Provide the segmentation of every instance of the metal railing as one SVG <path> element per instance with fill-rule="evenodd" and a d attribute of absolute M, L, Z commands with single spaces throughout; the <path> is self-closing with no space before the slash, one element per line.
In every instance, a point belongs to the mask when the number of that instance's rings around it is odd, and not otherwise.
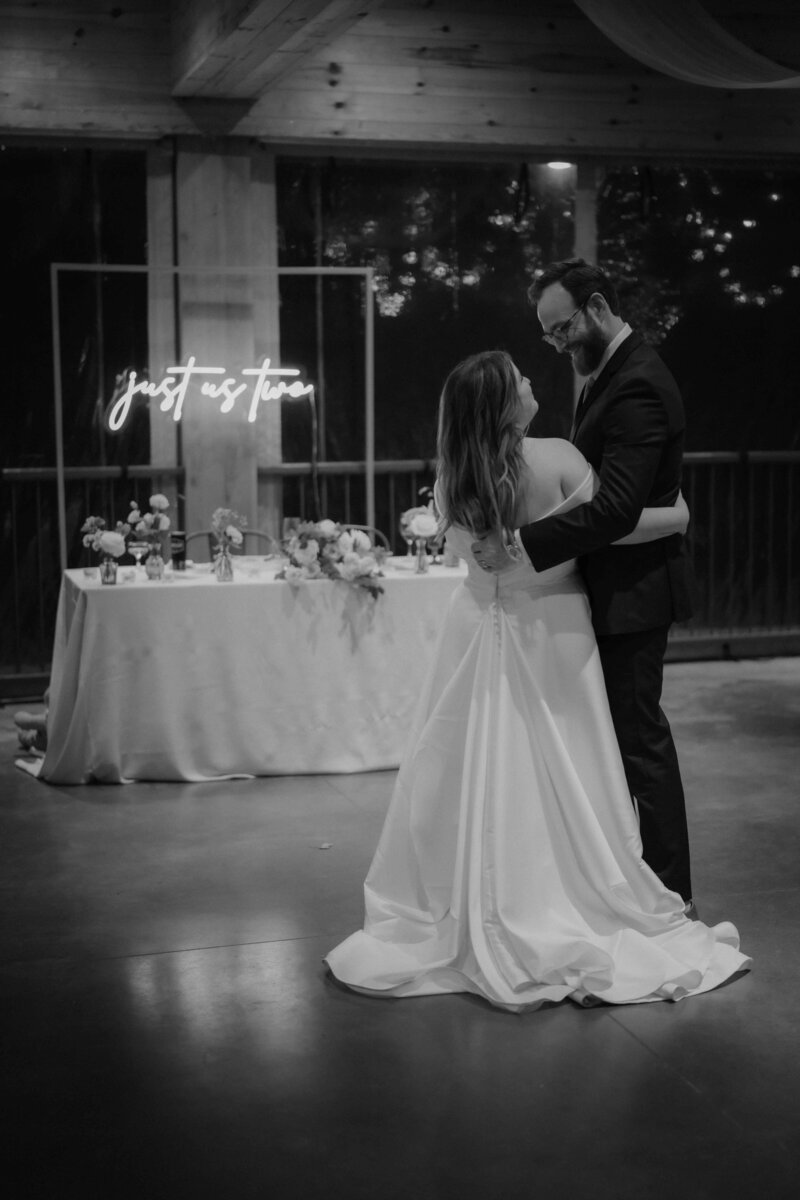
<path fill-rule="evenodd" d="M 696 595 L 695 612 L 692 621 L 674 631 L 673 640 L 684 645 L 694 642 L 717 643 L 721 652 L 744 657 L 753 652 L 800 653 L 800 452 L 794 451 L 753 451 L 739 454 L 727 452 L 689 454 L 685 457 L 683 490 L 692 515 L 688 538 L 688 551 L 693 569 Z"/>
<path fill-rule="evenodd" d="M 313 471 L 310 463 L 285 463 L 258 470 L 259 481 L 264 483 L 280 481 L 282 487 L 282 507 L 284 516 L 312 520 L 317 513 L 344 522 L 364 523 L 366 511 L 366 466 L 362 460 L 319 463 Z M 420 495 L 426 489 L 432 489 L 435 476 L 435 459 L 377 460 L 374 465 L 376 526 L 385 532 L 394 550 L 405 549 L 399 530 L 400 513 L 410 507 L 427 502 L 427 495 Z"/>
<path fill-rule="evenodd" d="M 800 653 L 800 452 L 696 453 L 686 455 L 683 489 L 693 515 L 687 545 L 695 576 L 696 606 L 693 620 L 673 630 L 670 657 L 713 657 L 721 654 Z M 60 581 L 55 468 L 15 468 L 2 471 L 2 510 L 4 514 L 0 551 L 4 583 L 0 616 L 0 677 L 7 695 L 14 677 L 47 677 Z M 131 498 L 145 503 L 151 491 L 180 491 L 184 470 L 146 466 L 66 469 L 67 560 L 71 566 L 89 563 L 88 553 L 81 545 L 80 527 L 88 513 L 102 513 L 112 523 L 126 515 Z M 346 522 L 365 522 L 366 464 L 355 461 L 335 463 L 287 463 L 259 470 L 260 483 L 281 482 L 283 515 L 310 519 L 318 512 Z M 421 501 L 420 490 L 433 485 L 434 460 L 382 460 L 375 463 L 376 525 L 388 535 L 395 550 L 405 550 L 398 528 L 400 512 Z"/>

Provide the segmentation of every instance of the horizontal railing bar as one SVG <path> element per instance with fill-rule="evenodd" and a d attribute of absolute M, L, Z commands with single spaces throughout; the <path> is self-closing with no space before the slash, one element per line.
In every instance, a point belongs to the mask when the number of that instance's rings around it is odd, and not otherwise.
<path fill-rule="evenodd" d="M 754 451 L 735 452 L 730 451 L 710 452 L 688 452 L 683 455 L 683 465 L 747 464 L 752 463 L 800 463 L 800 451 Z"/>
<path fill-rule="evenodd" d="M 790 451 L 747 451 L 744 460 L 749 463 L 795 463 L 800 462 L 800 451 Z"/>
<path fill-rule="evenodd" d="M 154 466 L 137 464 L 129 466 L 69 467 L 64 468 L 64 479 L 71 481 L 94 481 L 124 479 L 143 479 L 158 476 L 177 479 L 184 476 L 184 468 L 171 466 Z M 38 467 L 36 468 L 3 468 L 0 472 L 0 477 L 4 482 L 15 483 L 54 482 L 57 478 L 57 467 Z"/>
<path fill-rule="evenodd" d="M 259 277 L 265 274 L 275 274 L 283 276 L 355 276 L 366 277 L 372 268 L 363 266 L 263 267 L 252 268 L 242 267 L 196 266 L 182 266 L 150 264 L 101 264 L 54 262 L 50 265 L 54 272 L 72 272 L 94 274 L 163 274 L 179 276 L 186 275 L 235 276 Z"/>
<path fill-rule="evenodd" d="M 436 467 L 436 460 L 416 459 L 406 460 L 379 460 L 374 463 L 375 473 L 379 475 L 410 473 L 427 470 L 434 471 Z M 313 469 L 310 462 L 288 462 L 266 466 L 258 466 L 258 477 L 279 476 L 295 476 L 311 474 Z M 322 461 L 315 466 L 320 475 L 362 475 L 366 473 L 366 462 L 358 460 L 332 462 Z"/>
<path fill-rule="evenodd" d="M 146 479 L 156 475 L 168 478 L 181 478 L 185 468 L 177 466 L 155 466 L 147 464 L 136 464 L 131 466 L 65 467 L 66 480 Z M 800 463 L 800 451 L 757 451 L 725 452 L 690 452 L 684 455 L 684 465 L 755 464 Z M 37 467 L 33 468 L 0 468 L 0 478 L 7 483 L 38 482 L 50 482 L 57 478 L 57 467 Z M 418 471 L 436 471 L 437 459 L 375 460 L 374 467 L 376 474 L 411 473 Z M 259 476 L 296 476 L 313 473 L 312 462 L 284 462 L 257 467 Z M 316 466 L 318 473 L 328 475 L 365 474 L 367 464 L 362 460 L 339 461 L 321 461 Z"/>

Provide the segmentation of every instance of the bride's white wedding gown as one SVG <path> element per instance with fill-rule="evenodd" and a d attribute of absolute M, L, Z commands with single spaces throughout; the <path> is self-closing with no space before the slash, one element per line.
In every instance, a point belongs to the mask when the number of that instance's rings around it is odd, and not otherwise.
<path fill-rule="evenodd" d="M 365 883 L 366 924 L 325 956 L 333 975 L 350 987 L 393 998 L 469 991 L 507 1009 L 521 1010 L 568 998 L 584 1004 L 674 1000 L 711 989 L 748 966 L 735 927 L 726 921 L 713 927 L 685 918 L 681 897 L 665 888 L 641 858 L 641 841 L 613 730 L 587 600 L 573 561 L 538 574 L 526 561 L 498 577 L 481 571 L 470 554 L 471 533 L 455 528 L 448 532 L 448 544 L 468 563 L 468 578 L 453 594 L 375 855 Z M 592 497 L 592 474 L 558 510 Z"/>

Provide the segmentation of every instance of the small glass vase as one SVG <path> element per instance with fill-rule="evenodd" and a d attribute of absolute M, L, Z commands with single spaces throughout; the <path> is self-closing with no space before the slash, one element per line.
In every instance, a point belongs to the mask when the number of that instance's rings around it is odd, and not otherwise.
<path fill-rule="evenodd" d="M 115 585 L 117 581 L 118 564 L 115 558 L 108 556 L 104 556 L 100 563 L 99 571 L 101 583 L 105 585 Z"/>
<path fill-rule="evenodd" d="M 146 577 L 151 580 L 161 580 L 164 572 L 164 560 L 160 553 L 156 550 L 151 550 L 145 562 L 145 569 Z"/>
<path fill-rule="evenodd" d="M 429 567 L 427 549 L 427 543 L 425 538 L 416 538 L 416 574 L 428 573 Z"/>
<path fill-rule="evenodd" d="M 231 582 L 234 578 L 232 561 L 230 551 L 227 547 L 221 547 L 215 560 L 214 568 L 216 579 L 220 582 Z"/>

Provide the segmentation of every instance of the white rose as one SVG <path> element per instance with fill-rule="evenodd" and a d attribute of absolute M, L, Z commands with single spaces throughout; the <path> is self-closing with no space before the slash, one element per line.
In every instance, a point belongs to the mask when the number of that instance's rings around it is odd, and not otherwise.
<path fill-rule="evenodd" d="M 169 507 L 169 502 L 166 496 L 160 493 L 156 493 L 149 498 L 149 503 L 152 509 L 163 511 Z"/>
<path fill-rule="evenodd" d="M 419 514 L 429 513 L 430 509 L 425 506 L 415 506 L 401 513 L 400 520 L 401 527 L 408 527 L 413 517 Z"/>
<path fill-rule="evenodd" d="M 349 582 L 354 581 L 361 573 L 360 561 L 358 555 L 352 552 L 348 552 L 337 566 L 338 571 L 341 578 Z"/>
<path fill-rule="evenodd" d="M 298 565 L 304 566 L 308 566 L 316 562 L 319 550 L 319 543 L 315 540 L 311 538 L 305 547 L 297 546 L 292 553 Z"/>
<path fill-rule="evenodd" d="M 429 511 L 427 510 L 416 514 L 412 517 L 408 525 L 409 533 L 415 537 L 427 539 L 433 537 L 437 533 L 438 527 L 438 519 Z"/>
<path fill-rule="evenodd" d="M 335 535 L 337 531 L 337 525 L 333 520 L 325 519 L 317 523 L 316 529 L 321 536 L 326 537 L 331 537 Z"/>
<path fill-rule="evenodd" d="M 362 554 L 366 553 L 372 549 L 372 544 L 368 534 L 364 531 L 360 530 L 353 530 L 349 532 L 352 539 L 353 549 Z"/>
<path fill-rule="evenodd" d="M 377 570 L 377 563 L 373 555 L 361 555 L 355 552 L 350 552 L 345 555 L 342 561 L 338 565 L 338 570 L 341 577 L 348 582 L 352 582 L 359 578 L 368 576 Z"/>
<path fill-rule="evenodd" d="M 126 545 L 125 538 L 120 534 L 114 531 L 103 531 L 100 535 L 98 541 L 98 548 L 101 553 L 115 557 L 119 557 L 126 552 Z"/>
<path fill-rule="evenodd" d="M 226 536 L 229 538 L 233 545 L 240 546 L 243 542 L 243 534 L 235 525 L 228 525 L 225 531 Z"/>

